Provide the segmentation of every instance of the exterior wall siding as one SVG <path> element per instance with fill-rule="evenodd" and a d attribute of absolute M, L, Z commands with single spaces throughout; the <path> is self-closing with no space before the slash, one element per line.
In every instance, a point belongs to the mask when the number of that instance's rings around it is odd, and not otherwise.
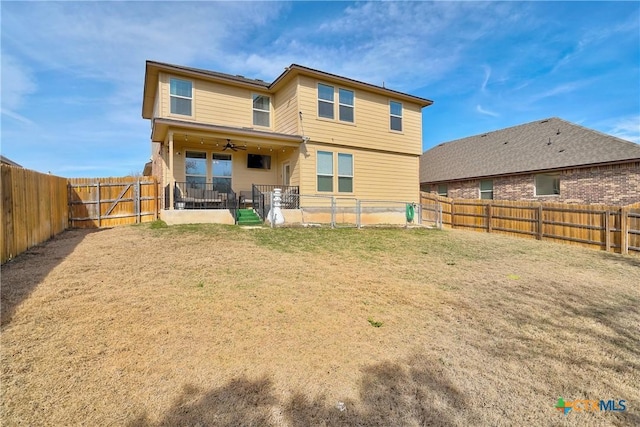
<path fill-rule="evenodd" d="M 272 99 L 275 118 L 275 124 L 274 128 L 275 132 L 290 134 L 300 134 L 298 126 L 298 107 L 297 84 L 298 79 L 296 77 L 283 88 L 278 91 Z"/>
<path fill-rule="evenodd" d="M 265 91 L 254 90 L 200 80 L 181 77 L 162 73 L 160 77 L 160 117 L 171 118 L 206 124 L 211 124 L 247 128 L 254 128 L 260 130 L 273 130 L 274 114 L 272 105 L 270 119 L 272 127 L 253 126 L 253 106 L 252 97 L 254 93 L 270 96 L 273 105 L 274 97 Z M 169 83 L 171 76 L 191 81 L 193 86 L 192 116 L 177 115 L 170 112 L 170 88 Z"/>
<path fill-rule="evenodd" d="M 633 162 L 624 164 L 568 169 L 560 172 L 560 195 L 535 196 L 535 174 L 528 174 L 493 178 L 494 200 L 512 200 L 539 201 L 584 204 L 599 204 L 618 205 L 622 206 L 640 202 L 640 162 Z M 478 179 L 448 182 L 448 197 L 455 198 L 480 199 L 479 187 L 480 183 Z M 435 193 L 437 189 L 437 185 L 422 184 L 422 190 Z"/>
<path fill-rule="evenodd" d="M 419 163 L 419 157 L 411 155 L 384 153 L 350 147 L 337 147 L 308 143 L 306 152 L 300 156 L 304 158 L 304 165 L 301 169 L 301 178 L 300 189 L 302 194 L 313 195 L 330 195 L 340 197 L 356 197 L 360 199 L 397 201 L 406 202 L 417 202 L 419 198 L 419 184 L 417 178 Z M 326 151 L 334 153 L 334 179 L 333 192 L 317 192 L 317 151 Z M 353 154 L 353 193 L 341 193 L 337 191 L 337 160 L 336 153 Z"/>
<path fill-rule="evenodd" d="M 390 123 L 389 101 L 394 99 L 332 82 L 319 80 L 305 76 L 300 76 L 298 90 L 299 107 L 302 114 L 302 126 L 306 135 L 314 141 L 332 144 L 397 152 L 418 155 L 422 154 L 422 121 L 421 108 L 417 105 L 412 105 L 403 101 L 403 132 L 394 132 L 389 129 Z M 347 123 L 337 120 L 338 108 L 334 108 L 336 119 L 332 120 L 318 117 L 317 108 L 318 101 L 317 88 L 318 83 L 330 85 L 337 89 L 342 88 L 354 91 L 354 123 Z M 337 96 L 335 102 L 337 106 Z"/>

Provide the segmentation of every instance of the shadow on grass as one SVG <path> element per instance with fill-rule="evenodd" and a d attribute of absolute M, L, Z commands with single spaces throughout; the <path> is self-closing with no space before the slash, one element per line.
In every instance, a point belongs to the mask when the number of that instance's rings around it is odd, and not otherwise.
<path fill-rule="evenodd" d="M 17 307 L 31 294 L 48 274 L 67 257 L 88 234 L 99 232 L 99 229 L 74 229 L 64 231 L 51 239 L 29 249 L 1 266 L 2 285 L 0 289 L 1 313 L 0 325 L 4 327 L 10 323 Z"/>
<path fill-rule="evenodd" d="M 325 396 L 310 398 L 301 392 L 295 392 L 284 402 L 279 401 L 271 381 L 267 377 L 252 381 L 246 378 L 234 379 L 225 385 L 202 394 L 197 389 L 188 386 L 158 423 L 152 423 L 146 413 L 129 423 L 129 427 L 170 426 L 178 425 L 253 426 L 274 426 L 283 424 L 303 427 L 318 425 L 343 426 L 418 425 L 447 426 L 455 424 L 453 415 L 466 407 L 465 397 L 447 378 L 436 362 L 415 355 L 406 363 L 385 362 L 363 368 L 358 401 L 329 402 Z"/>

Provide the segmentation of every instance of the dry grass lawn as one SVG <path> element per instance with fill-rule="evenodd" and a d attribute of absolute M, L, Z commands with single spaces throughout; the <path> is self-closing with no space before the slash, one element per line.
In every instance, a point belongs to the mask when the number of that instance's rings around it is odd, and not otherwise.
<path fill-rule="evenodd" d="M 148 225 L 96 231 L 70 230 L 2 266 L 1 425 L 122 425 L 127 426 L 194 425 L 314 426 L 319 425 L 412 426 L 435 425 L 640 425 L 640 260 L 577 247 L 456 230 L 394 229 L 243 229 L 225 226 L 180 226 L 155 229 Z M 562 414 L 553 408 L 560 395 L 566 399 L 626 399 L 628 411 Z"/>

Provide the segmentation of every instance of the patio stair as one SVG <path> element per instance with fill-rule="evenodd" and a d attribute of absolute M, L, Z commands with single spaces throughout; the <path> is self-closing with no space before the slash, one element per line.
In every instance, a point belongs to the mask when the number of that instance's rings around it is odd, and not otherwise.
<path fill-rule="evenodd" d="M 258 215 L 257 215 L 253 209 L 237 209 L 237 225 L 262 225 L 262 221 Z"/>

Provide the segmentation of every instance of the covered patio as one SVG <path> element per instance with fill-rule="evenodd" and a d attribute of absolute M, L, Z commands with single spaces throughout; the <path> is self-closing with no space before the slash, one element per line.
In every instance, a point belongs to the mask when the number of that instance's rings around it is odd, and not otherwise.
<path fill-rule="evenodd" d="M 298 194 L 299 172 L 297 168 L 301 145 L 305 140 L 302 136 L 263 131 L 252 129 L 198 124 L 172 119 L 156 118 L 153 125 L 152 142 L 158 145 L 154 152 L 159 160 L 154 172 L 163 185 L 163 211 L 201 211 L 197 216 L 201 218 L 209 211 L 227 210 L 233 220 L 239 207 L 254 208 L 262 213 L 265 205 L 265 194 L 277 187 L 286 188 L 288 192 Z M 173 216 L 186 214 L 174 213 Z"/>

